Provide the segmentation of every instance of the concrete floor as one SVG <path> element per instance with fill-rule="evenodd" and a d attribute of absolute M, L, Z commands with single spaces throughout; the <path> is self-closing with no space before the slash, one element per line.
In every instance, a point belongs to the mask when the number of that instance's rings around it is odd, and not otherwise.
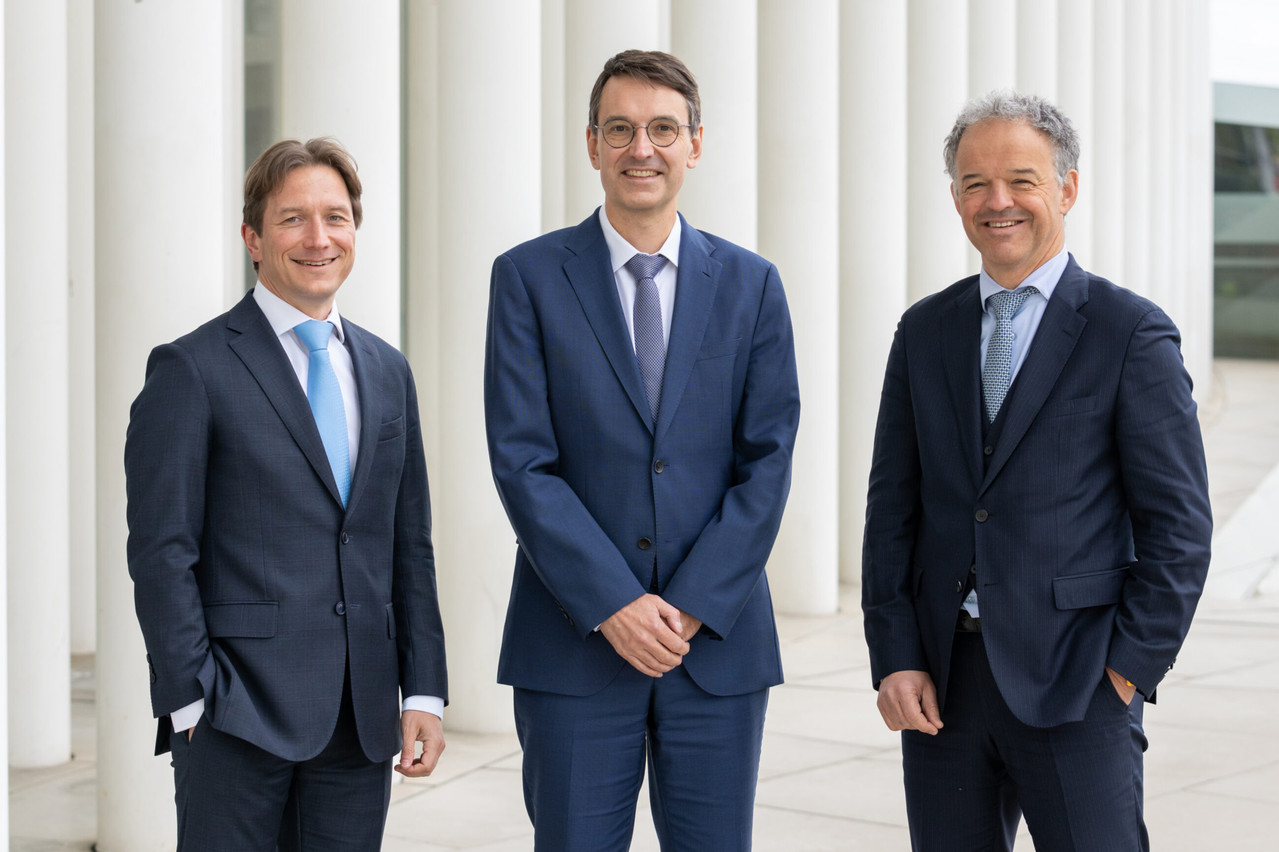
<path fill-rule="evenodd" d="M 1279 363 L 1218 361 L 1214 394 L 1202 407 L 1218 542 L 1214 574 L 1177 665 L 1160 689 L 1160 703 L 1147 710 L 1146 812 L 1153 848 L 1165 852 L 1239 851 L 1279 849 L 1279 734 L 1272 719 L 1279 704 L 1279 570 L 1272 560 L 1259 567 L 1243 551 L 1279 525 L 1279 476 L 1266 477 L 1279 466 Z M 779 618 L 787 682 L 771 694 L 756 807 L 755 848 L 762 851 L 908 850 L 898 736 L 886 730 L 874 707 L 856 588 L 843 589 L 839 615 Z M 519 748 L 514 736 L 449 734 L 446 753 L 434 778 L 395 786 L 384 848 L 389 852 L 524 852 L 533 846 L 522 802 Z M 92 658 L 76 660 L 73 689 L 75 761 L 51 769 L 10 771 L 11 849 L 15 852 L 89 850 L 96 830 Z M 643 795 L 632 849 L 644 852 L 658 849 Z M 1023 829 L 1017 849 L 1033 848 Z M 1235 582 L 1246 571 L 1248 583 Z"/>

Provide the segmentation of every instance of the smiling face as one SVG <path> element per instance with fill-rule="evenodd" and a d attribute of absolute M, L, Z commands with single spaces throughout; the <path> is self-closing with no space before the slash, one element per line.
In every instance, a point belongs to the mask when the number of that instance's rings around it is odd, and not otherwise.
<path fill-rule="evenodd" d="M 1064 244 L 1064 217 L 1076 201 L 1079 175 L 1071 169 L 1063 186 L 1056 176 L 1053 146 L 1048 136 L 1022 122 L 990 118 L 967 129 L 958 143 L 953 198 L 968 238 L 981 255 L 984 269 L 999 285 L 1012 290 L 1032 272 L 1060 252 Z"/>
<path fill-rule="evenodd" d="M 613 120 L 626 120 L 637 128 L 631 143 L 623 148 L 612 148 L 590 127 L 587 131 L 588 151 L 592 165 L 600 172 L 605 195 L 605 211 L 614 227 L 625 236 L 631 228 L 669 230 L 675 222 L 678 195 L 686 170 L 696 166 L 701 153 L 702 131 L 700 127 L 690 133 L 689 127 L 681 127 L 678 138 L 668 147 L 655 147 L 642 127 L 655 119 L 667 118 L 682 126 L 689 123 L 688 105 L 684 97 L 674 89 L 650 84 L 632 77 L 618 75 L 608 79 L 602 89 L 597 122 L 601 127 Z"/>
<path fill-rule="evenodd" d="M 350 197 L 345 184 L 336 170 L 327 166 L 303 166 L 290 171 L 279 188 L 268 196 L 260 235 L 246 224 L 242 225 L 242 235 L 251 257 L 258 266 L 258 279 L 269 291 L 313 318 L 324 319 L 329 315 L 336 292 L 349 274 L 354 263 L 355 227 Z"/>

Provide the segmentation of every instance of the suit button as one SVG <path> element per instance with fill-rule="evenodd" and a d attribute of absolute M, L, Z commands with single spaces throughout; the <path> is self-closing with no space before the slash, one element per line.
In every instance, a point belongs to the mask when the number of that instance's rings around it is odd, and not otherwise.
<path fill-rule="evenodd" d="M 975 513 L 974 517 L 976 521 L 980 523 L 984 523 L 988 519 L 989 515 L 988 511 L 984 509 L 978 509 Z"/>
<path fill-rule="evenodd" d="M 343 531 L 340 536 L 340 540 L 343 545 L 348 544 L 350 540 L 349 534 L 345 531 Z"/>
<path fill-rule="evenodd" d="M 962 593 L 964 584 L 962 580 L 956 580 L 955 585 L 955 593 Z"/>
<path fill-rule="evenodd" d="M 984 447 L 983 451 L 984 455 L 989 456 L 993 454 L 994 450 L 993 446 L 988 446 Z"/>
<path fill-rule="evenodd" d="M 653 468 L 655 473 L 660 474 L 664 471 L 665 467 L 664 461 L 660 459 L 654 462 Z"/>
<path fill-rule="evenodd" d="M 340 601 L 335 605 L 334 612 L 340 616 L 344 615 L 346 611 L 346 606 L 344 601 Z"/>
<path fill-rule="evenodd" d="M 647 537 L 641 537 L 637 542 L 637 547 L 641 550 L 646 550 L 650 549 L 652 545 L 652 541 Z"/>

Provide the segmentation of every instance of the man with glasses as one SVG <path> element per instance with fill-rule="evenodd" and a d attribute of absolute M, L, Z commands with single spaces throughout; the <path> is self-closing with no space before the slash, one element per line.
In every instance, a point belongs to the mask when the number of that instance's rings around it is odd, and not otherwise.
<path fill-rule="evenodd" d="M 579 225 L 525 243 L 496 258 L 492 274 L 485 382 L 488 439 L 494 479 L 519 542 L 498 678 L 514 687 L 515 719 L 524 754 L 524 789 L 538 850 L 598 852 L 628 849 L 646 761 L 653 817 L 664 850 L 749 850 L 753 805 L 768 687 L 782 682 L 778 643 L 764 566 L 778 529 L 788 489 L 799 406 L 792 329 L 777 268 L 751 252 L 690 227 L 677 212 L 678 192 L 703 151 L 696 82 L 680 60 L 659 52 L 626 51 L 607 61 L 591 95 L 586 149 L 604 187 L 604 205 Z"/>

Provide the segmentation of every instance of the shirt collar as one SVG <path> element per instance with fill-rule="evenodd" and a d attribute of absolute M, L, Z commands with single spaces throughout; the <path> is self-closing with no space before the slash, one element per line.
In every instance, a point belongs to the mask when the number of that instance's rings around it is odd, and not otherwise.
<path fill-rule="evenodd" d="M 1050 299 L 1067 265 L 1070 255 L 1064 247 L 1059 253 L 1036 269 L 1014 289 L 1020 290 L 1033 285 L 1046 300 Z M 990 296 L 1006 289 L 993 280 L 983 268 L 979 277 L 980 293 L 983 309 Z"/>
<path fill-rule="evenodd" d="M 290 331 L 301 322 L 313 319 L 269 290 L 258 281 L 253 292 L 255 301 L 264 314 L 276 335 L 281 336 Z M 335 302 L 326 320 L 334 325 L 339 342 L 345 344 L 343 327 L 338 309 Z"/>
<path fill-rule="evenodd" d="M 602 205 L 597 212 L 609 252 L 612 268 L 615 275 L 636 253 L 642 253 L 636 249 L 613 227 L 606 214 Z M 665 257 L 671 266 L 677 268 L 678 264 L 682 224 L 679 218 L 662 246 L 657 253 Z"/>

